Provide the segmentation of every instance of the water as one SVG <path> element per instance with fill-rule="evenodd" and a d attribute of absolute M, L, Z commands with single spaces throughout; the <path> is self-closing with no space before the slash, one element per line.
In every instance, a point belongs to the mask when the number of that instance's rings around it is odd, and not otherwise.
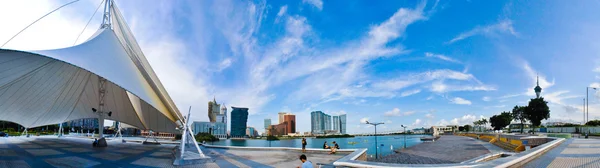
<path fill-rule="evenodd" d="M 322 148 L 326 140 L 329 146 L 333 146 L 332 142 L 336 141 L 341 149 L 348 149 L 367 148 L 367 155 L 375 155 L 375 136 L 358 136 L 353 138 L 307 138 L 307 148 Z M 301 139 L 294 139 L 274 141 L 259 140 L 255 139 L 241 140 L 231 140 L 222 140 L 217 142 L 213 142 L 214 145 L 231 146 L 269 147 L 294 147 L 301 148 Z M 395 135 L 393 136 L 377 136 L 377 142 L 379 146 L 380 154 L 385 156 L 394 152 L 390 148 L 392 145 L 394 149 L 402 148 L 404 144 L 404 135 Z M 426 135 L 406 135 L 406 147 L 410 147 L 415 145 L 421 143 L 420 138 Z M 348 142 L 356 142 L 356 144 L 352 144 Z M 384 147 L 380 146 L 382 143 Z"/>

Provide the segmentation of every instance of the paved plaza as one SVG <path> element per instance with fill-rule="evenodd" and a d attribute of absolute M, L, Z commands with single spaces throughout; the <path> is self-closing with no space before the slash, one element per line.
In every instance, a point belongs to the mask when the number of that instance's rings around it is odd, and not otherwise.
<path fill-rule="evenodd" d="M 568 139 L 560 145 L 549 151 L 543 155 L 524 166 L 527 168 L 531 168 L 544 167 L 555 168 L 578 167 L 600 167 L 600 139 L 589 139 L 571 138 L 573 139 Z"/>
<path fill-rule="evenodd" d="M 496 151 L 502 151 L 502 149 L 485 142 L 468 137 L 449 135 L 445 135 L 435 142 L 425 142 L 402 150 L 398 153 L 386 156 L 376 161 L 378 162 L 408 164 L 440 164 L 459 163 L 471 159 Z"/>
<path fill-rule="evenodd" d="M 119 141 L 108 141 L 109 146 L 106 148 L 93 148 L 91 144 L 93 140 L 85 138 L 73 138 L 65 137 L 61 138 L 51 137 L 11 137 L 9 138 L 0 138 L 0 167 L 22 168 L 33 167 L 172 167 L 172 151 L 176 146 L 172 144 L 152 145 L 143 145 L 139 143 L 122 143 Z M 212 158 L 214 162 L 200 165 L 191 165 L 183 167 L 224 167 L 228 168 L 233 167 L 295 167 L 301 164 L 297 157 L 301 154 L 295 151 L 263 150 L 250 150 L 228 149 L 206 148 L 202 147 L 203 152 Z M 330 155 L 323 153 L 307 153 L 307 158 L 314 163 L 316 168 L 316 163 L 330 164 L 346 155 L 342 154 Z"/>

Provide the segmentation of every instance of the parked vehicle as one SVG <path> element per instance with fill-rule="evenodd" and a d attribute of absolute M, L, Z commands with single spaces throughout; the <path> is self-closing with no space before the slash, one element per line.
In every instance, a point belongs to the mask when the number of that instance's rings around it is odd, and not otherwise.
<path fill-rule="evenodd" d="M 0 137 L 8 137 L 8 134 L 4 132 L 1 132 L 0 130 Z"/>

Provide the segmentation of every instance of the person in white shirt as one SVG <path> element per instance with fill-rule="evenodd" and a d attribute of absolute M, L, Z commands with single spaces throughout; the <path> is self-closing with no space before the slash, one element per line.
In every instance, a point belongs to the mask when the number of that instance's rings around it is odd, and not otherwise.
<path fill-rule="evenodd" d="M 302 165 L 297 167 L 298 168 L 314 168 L 312 162 L 308 161 L 306 156 L 303 153 L 300 157 L 300 159 L 302 163 Z"/>

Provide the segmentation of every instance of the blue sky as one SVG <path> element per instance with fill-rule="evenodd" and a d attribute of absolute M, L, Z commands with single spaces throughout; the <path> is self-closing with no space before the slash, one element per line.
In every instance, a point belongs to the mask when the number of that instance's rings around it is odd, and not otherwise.
<path fill-rule="evenodd" d="M 600 18 L 599 1 L 334 1 L 308 0 L 298 1 L 116 1 L 157 74 L 180 109 L 192 106 L 192 120 L 206 121 L 207 102 L 214 98 L 228 106 L 250 107 L 249 125 L 262 131 L 263 119 L 271 118 L 275 123 L 277 112 L 283 111 L 297 114 L 298 132 L 310 131 L 310 111 L 320 110 L 333 115 L 348 114 L 347 128 L 350 133 L 373 131 L 365 124 L 360 123 L 365 120 L 386 122 L 383 130 L 399 130 L 401 124 L 415 128 L 434 125 L 465 124 L 509 110 L 516 105 L 525 105 L 534 95 L 533 89 L 538 73 L 543 94 L 551 109 L 551 121 L 581 122 L 582 118 L 581 108 L 586 86 L 600 87 Z M 22 49 L 70 47 L 91 16 L 100 1 L 83 1 L 68 7 L 27 30 L 5 47 Z M 0 5 L 0 18 L 16 23 L 0 33 L 0 41 L 4 41 L 33 20 L 68 1 L 41 1 L 39 2 L 4 2 L 12 5 Z M 590 99 L 590 119 L 600 118 L 599 94 L 591 90 Z M 98 14 L 81 36 L 88 38 L 99 25 L 100 19 Z M 17 13 L 21 18 L 9 17 L 4 13 Z"/>

